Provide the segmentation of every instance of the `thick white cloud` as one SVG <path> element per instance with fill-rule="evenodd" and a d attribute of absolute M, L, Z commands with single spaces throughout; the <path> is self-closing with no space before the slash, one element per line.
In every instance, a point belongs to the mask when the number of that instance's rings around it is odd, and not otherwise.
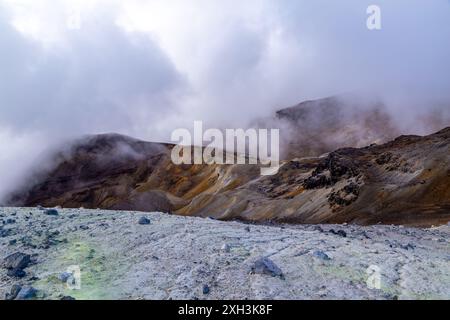
<path fill-rule="evenodd" d="M 181 126 L 190 126 L 195 119 L 204 120 L 215 126 L 241 126 L 255 117 L 267 115 L 277 107 L 287 106 L 302 100 L 352 91 L 372 92 L 382 96 L 389 104 L 394 115 L 404 121 L 407 114 L 413 119 L 430 108 L 440 106 L 442 112 L 448 114 L 450 71 L 450 27 L 450 3 L 446 0 L 376 0 L 382 11 L 382 31 L 369 31 L 366 27 L 366 8 L 375 1 L 361 0 L 248 0 L 244 1 L 176 0 L 96 0 L 1 0 L 0 6 L 0 176 L 5 185 L 12 184 L 11 163 L 30 157 L 25 150 L 32 154 L 65 138 L 82 134 L 113 131 L 151 140 L 168 140 L 172 129 Z"/>

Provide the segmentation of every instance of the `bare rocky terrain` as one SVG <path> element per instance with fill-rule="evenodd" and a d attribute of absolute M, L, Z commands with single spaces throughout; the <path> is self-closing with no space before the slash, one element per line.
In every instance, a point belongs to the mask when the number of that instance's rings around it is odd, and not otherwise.
<path fill-rule="evenodd" d="M 278 173 L 262 177 L 258 165 L 174 165 L 170 156 L 173 145 L 148 142 L 117 134 L 86 136 L 36 160 L 36 167 L 0 202 L 0 298 L 11 299 L 450 299 L 450 126 L 447 118 L 431 119 L 436 132 L 425 136 L 401 135 L 382 106 L 376 103 L 368 107 L 349 105 L 340 98 L 333 97 L 307 102 L 276 112 L 275 118 L 265 119 L 271 127 L 275 120 L 281 129 L 283 158 Z M 78 267 L 81 274 L 81 287 L 73 291 L 76 277 Z"/>
<path fill-rule="evenodd" d="M 0 208 L 0 298 L 15 299 L 295 299 L 450 299 L 450 227 L 446 225 L 426 229 L 379 225 L 366 227 L 353 225 L 327 225 L 247 224 L 235 221 L 219 221 L 211 218 L 185 217 L 170 214 L 78 209 Z M 66 284 L 74 284 L 71 266 L 79 266 L 81 274 L 81 288 L 73 291 Z"/>
<path fill-rule="evenodd" d="M 296 158 L 283 161 L 277 175 L 261 177 L 258 165 L 176 165 L 171 162 L 170 154 L 172 146 L 142 141 L 119 135 L 98 135 L 76 141 L 65 150 L 50 156 L 44 163 L 53 163 L 48 171 L 41 169 L 23 180 L 23 184 L 3 204 L 17 207 L 42 205 L 47 207 L 60 206 L 67 208 L 78 208 L 172 212 L 180 215 L 191 216 L 213 217 L 223 220 L 237 219 L 262 222 L 274 220 L 280 222 L 315 224 L 319 223 L 392 224 L 426 227 L 450 222 L 450 127 L 427 136 L 401 136 L 384 144 L 374 144 L 360 148 L 345 148 L 336 150 L 320 156 Z"/>

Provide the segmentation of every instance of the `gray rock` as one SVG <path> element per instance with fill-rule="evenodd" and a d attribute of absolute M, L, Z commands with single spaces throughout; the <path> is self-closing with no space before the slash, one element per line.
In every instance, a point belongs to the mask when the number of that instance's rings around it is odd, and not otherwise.
<path fill-rule="evenodd" d="M 57 216 L 59 215 L 58 210 L 54 209 L 45 209 L 44 212 L 46 215 L 53 216 Z"/>
<path fill-rule="evenodd" d="M 228 244 L 224 243 L 221 248 L 222 251 L 229 253 L 231 250 L 231 246 Z"/>
<path fill-rule="evenodd" d="M 149 219 L 146 217 L 141 217 L 138 222 L 141 225 L 149 225 L 151 223 L 150 219 Z"/>
<path fill-rule="evenodd" d="M 15 299 L 22 288 L 20 285 L 16 284 L 15 284 L 11 287 L 10 292 L 11 293 L 7 293 L 5 297 L 5 300 L 13 300 Z"/>
<path fill-rule="evenodd" d="M 20 291 L 18 293 L 15 299 L 18 300 L 24 300 L 31 299 L 35 297 L 36 297 L 37 290 L 34 288 L 30 286 L 25 286 L 27 287 L 22 287 Z"/>
<path fill-rule="evenodd" d="M 204 295 L 206 295 L 210 293 L 210 289 L 208 285 L 206 283 L 203 287 L 202 291 Z"/>
<path fill-rule="evenodd" d="M 69 301 L 76 300 L 74 297 L 70 296 L 64 296 L 59 300 L 64 300 Z"/>
<path fill-rule="evenodd" d="M 332 228 L 329 232 L 333 234 L 338 235 L 342 237 L 347 237 L 347 233 L 343 230 L 340 230 L 336 231 L 333 229 Z"/>
<path fill-rule="evenodd" d="M 4 267 L 11 270 L 12 269 L 17 269 L 21 270 L 27 267 L 29 264 L 31 260 L 31 256 L 20 252 L 16 252 L 8 256 L 4 259 Z"/>
<path fill-rule="evenodd" d="M 401 245 L 401 248 L 405 250 L 414 250 L 416 246 L 410 243 L 406 244 L 408 245 Z"/>
<path fill-rule="evenodd" d="M 13 233 L 11 229 L 0 229 L 0 237 L 3 238 L 7 237 L 11 235 Z"/>
<path fill-rule="evenodd" d="M 12 270 L 8 270 L 7 275 L 8 276 L 10 277 L 21 278 L 25 277 L 26 273 L 21 269 L 10 269 Z"/>
<path fill-rule="evenodd" d="M 283 279 L 284 277 L 282 270 L 276 265 L 273 261 L 266 257 L 264 257 L 259 259 L 255 262 L 251 268 L 251 272 L 255 274 L 261 274 L 270 275 L 274 277 L 279 277 Z"/>
<path fill-rule="evenodd" d="M 322 251 L 318 250 L 313 253 L 313 256 L 322 260 L 331 260 L 331 259 L 327 254 Z"/>

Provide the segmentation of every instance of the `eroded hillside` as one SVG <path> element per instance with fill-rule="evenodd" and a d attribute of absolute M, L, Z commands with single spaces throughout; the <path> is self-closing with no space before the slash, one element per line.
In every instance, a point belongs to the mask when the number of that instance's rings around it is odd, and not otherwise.
<path fill-rule="evenodd" d="M 169 158 L 172 146 L 145 142 L 117 135 L 102 135 L 79 141 L 71 149 L 57 155 L 56 167 L 48 173 L 41 175 L 40 181 L 29 189 L 18 191 L 10 200 L 8 204 L 30 206 L 34 205 L 170 212 L 182 215 L 209 216 L 221 219 L 240 219 L 256 221 L 274 220 L 301 223 L 337 223 L 350 222 L 362 224 L 401 224 L 426 226 L 445 223 L 450 220 L 450 127 L 427 137 L 412 136 L 402 136 L 388 143 L 360 148 L 344 148 L 320 157 L 297 158 L 283 162 L 278 174 L 271 176 L 261 176 L 257 165 L 174 165 Z"/>

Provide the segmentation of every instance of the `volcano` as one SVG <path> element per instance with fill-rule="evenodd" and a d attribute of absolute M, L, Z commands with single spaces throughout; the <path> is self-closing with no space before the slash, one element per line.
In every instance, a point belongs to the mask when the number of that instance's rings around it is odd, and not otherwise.
<path fill-rule="evenodd" d="M 236 219 L 259 222 L 325 223 L 388 224 L 427 226 L 444 224 L 450 221 L 450 127 L 426 136 L 395 136 L 398 132 L 378 104 L 369 109 L 352 111 L 351 117 L 336 97 L 315 101 L 310 101 L 276 112 L 276 120 L 289 122 L 289 130 L 284 132 L 286 153 L 278 173 L 272 176 L 260 176 L 260 167 L 255 165 L 174 165 L 169 156 L 174 145 L 147 142 L 116 134 L 89 136 L 75 141 L 67 148 L 51 155 L 49 160 L 54 164 L 50 170 L 35 172 L 24 185 L 9 196 L 5 204 L 11 206 L 60 206 L 68 208 L 93 208 L 144 211 L 158 211 L 188 216 L 198 216 L 226 220 Z"/>

